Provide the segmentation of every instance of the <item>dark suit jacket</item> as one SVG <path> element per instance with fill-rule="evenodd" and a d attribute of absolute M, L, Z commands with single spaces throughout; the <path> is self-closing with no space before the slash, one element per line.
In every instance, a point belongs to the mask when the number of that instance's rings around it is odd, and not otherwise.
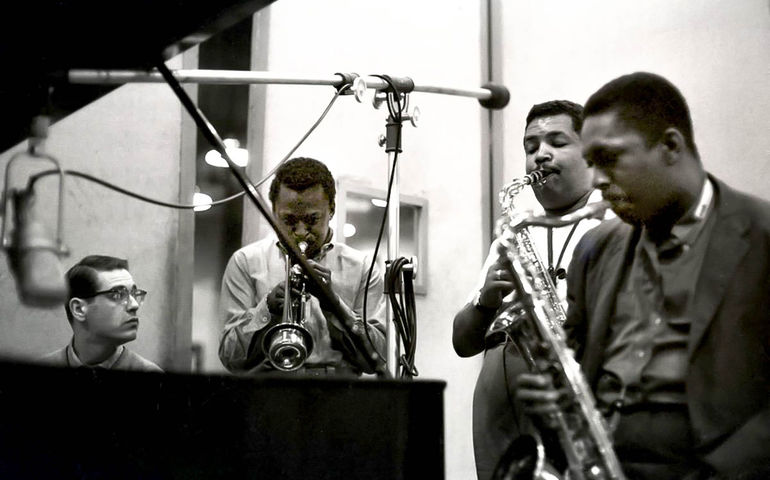
<path fill-rule="evenodd" d="M 747 468 L 770 464 L 770 203 L 736 191 L 712 177 L 715 187 L 715 207 L 712 213 L 716 219 L 696 288 L 691 315 L 692 324 L 688 345 L 689 362 L 686 380 L 687 402 L 694 434 L 704 460 L 721 473 L 732 474 Z M 568 316 L 565 329 L 589 382 L 594 386 L 603 363 L 609 323 L 622 276 L 630 267 L 641 230 L 615 219 L 604 223 L 585 235 L 575 250 L 568 277 Z"/>

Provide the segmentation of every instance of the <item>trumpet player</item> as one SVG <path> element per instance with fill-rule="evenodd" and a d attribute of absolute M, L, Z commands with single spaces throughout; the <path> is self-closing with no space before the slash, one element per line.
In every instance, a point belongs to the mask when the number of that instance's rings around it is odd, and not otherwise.
<path fill-rule="evenodd" d="M 484 352 L 482 368 L 477 381 L 473 401 L 473 440 L 477 474 L 480 480 L 490 479 L 500 458 L 510 443 L 520 432 L 517 410 L 511 402 L 516 375 L 528 369 L 510 342 L 490 343 L 485 339 L 487 331 L 497 312 L 510 303 L 513 286 L 509 263 L 498 243 L 494 242 L 482 269 L 482 275 L 469 301 L 455 316 L 453 328 L 453 344 L 458 356 L 469 357 Z M 591 187 L 592 173 L 582 158 L 579 132 L 582 124 L 582 106 L 569 101 L 556 100 L 534 105 L 528 113 L 523 140 L 527 174 L 542 174 L 542 181 L 533 183 L 533 193 L 547 215 L 558 217 L 572 212 L 584 206 L 590 201 L 600 201 L 600 193 Z M 574 246 L 585 232 L 596 225 L 600 221 L 587 219 L 576 224 L 558 228 L 546 227 L 530 227 L 530 233 L 535 247 L 550 273 L 561 301 L 566 300 L 566 269 L 569 264 Z"/>
<path fill-rule="evenodd" d="M 308 262 L 326 285 L 338 297 L 346 318 L 336 318 L 319 299 L 320 295 L 307 283 L 308 300 L 303 309 L 301 329 L 308 333 L 307 357 L 299 368 L 292 367 L 291 371 L 314 376 L 337 375 L 357 376 L 363 372 L 372 373 L 365 356 L 367 352 L 352 347 L 349 335 L 358 335 L 358 345 L 365 343 L 381 355 L 385 354 L 383 280 L 376 266 L 366 289 L 370 259 L 362 253 L 345 245 L 332 242 L 332 231 L 329 224 L 334 214 L 336 189 L 334 179 L 326 166 L 318 160 L 301 157 L 287 161 L 277 171 L 270 187 L 269 197 L 276 220 L 285 233 L 298 244 L 304 244 Z M 220 341 L 219 356 L 224 366 L 233 373 L 253 373 L 275 371 L 278 364 L 271 356 L 268 345 L 271 328 L 286 322 L 285 297 L 302 293 L 287 290 L 288 258 L 273 235 L 237 250 L 229 260 L 223 277 L 220 300 L 224 326 Z M 365 291 L 367 296 L 367 329 L 362 322 Z"/>
<path fill-rule="evenodd" d="M 593 182 L 618 216 L 586 234 L 574 252 L 569 277 L 569 303 L 565 330 L 599 405 L 614 430 L 614 446 L 627 479 L 770 479 L 770 222 L 770 202 L 736 191 L 705 171 L 694 139 L 692 122 L 686 100 L 676 86 L 659 75 L 639 71 L 612 80 L 592 95 L 586 103 L 582 132 L 584 158 L 594 169 Z M 548 375 L 520 375 L 517 394 L 532 414 L 547 414 L 558 408 L 564 396 L 550 384 Z"/>

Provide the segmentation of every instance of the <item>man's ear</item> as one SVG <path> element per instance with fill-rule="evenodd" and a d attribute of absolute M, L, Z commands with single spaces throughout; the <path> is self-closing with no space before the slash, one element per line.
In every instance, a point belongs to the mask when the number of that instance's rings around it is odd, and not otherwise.
<path fill-rule="evenodd" d="M 84 321 L 88 307 L 88 303 L 84 300 L 76 297 L 74 297 L 69 300 L 69 307 L 72 314 L 74 320 L 79 321 Z"/>
<path fill-rule="evenodd" d="M 677 129 L 673 127 L 668 127 L 663 134 L 660 144 L 664 151 L 666 163 L 671 164 L 675 163 L 679 159 L 686 148 L 684 138 L 681 132 Z"/>

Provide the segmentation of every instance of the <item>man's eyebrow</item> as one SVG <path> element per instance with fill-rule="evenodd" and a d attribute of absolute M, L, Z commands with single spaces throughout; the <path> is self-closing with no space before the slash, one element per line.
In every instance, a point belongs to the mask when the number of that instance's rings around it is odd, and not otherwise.
<path fill-rule="evenodd" d="M 570 136 L 568 132 L 564 130 L 553 130 L 541 135 L 537 134 L 533 135 L 532 134 L 524 136 L 523 141 L 526 142 L 529 140 L 533 140 L 541 138 L 550 138 L 561 135 Z"/>

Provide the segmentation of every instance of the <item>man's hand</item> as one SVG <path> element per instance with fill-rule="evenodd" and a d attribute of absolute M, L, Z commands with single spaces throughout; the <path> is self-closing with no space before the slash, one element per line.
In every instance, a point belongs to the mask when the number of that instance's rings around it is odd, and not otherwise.
<path fill-rule="evenodd" d="M 309 263 L 317 275 L 321 278 L 321 282 L 334 294 L 332 283 L 332 271 L 314 260 L 308 259 L 307 263 Z M 311 282 L 307 282 L 307 291 L 321 303 L 321 307 L 325 310 L 328 308 L 322 295 L 321 294 L 321 289 L 319 288 Z"/>
<path fill-rule="evenodd" d="M 554 386 L 552 375 L 546 374 L 522 373 L 517 377 L 516 388 L 516 398 L 522 404 L 524 412 L 533 417 L 541 419 L 547 427 L 552 428 L 558 427 L 554 421 L 554 414 L 558 413 L 561 409 L 560 405 L 566 398 L 566 391 L 558 389 Z"/>
<path fill-rule="evenodd" d="M 506 255 L 506 248 L 499 244 L 497 250 L 499 255 L 496 261 L 491 265 L 487 271 L 484 283 L 480 291 L 479 300 L 479 304 L 483 307 L 491 309 L 495 309 L 499 308 L 504 297 L 514 290 L 513 276 L 510 263 Z"/>
<path fill-rule="evenodd" d="M 273 288 L 268 294 L 266 300 L 267 307 L 270 313 L 277 316 L 282 316 L 284 302 L 285 292 L 284 283 L 277 283 Z"/>

